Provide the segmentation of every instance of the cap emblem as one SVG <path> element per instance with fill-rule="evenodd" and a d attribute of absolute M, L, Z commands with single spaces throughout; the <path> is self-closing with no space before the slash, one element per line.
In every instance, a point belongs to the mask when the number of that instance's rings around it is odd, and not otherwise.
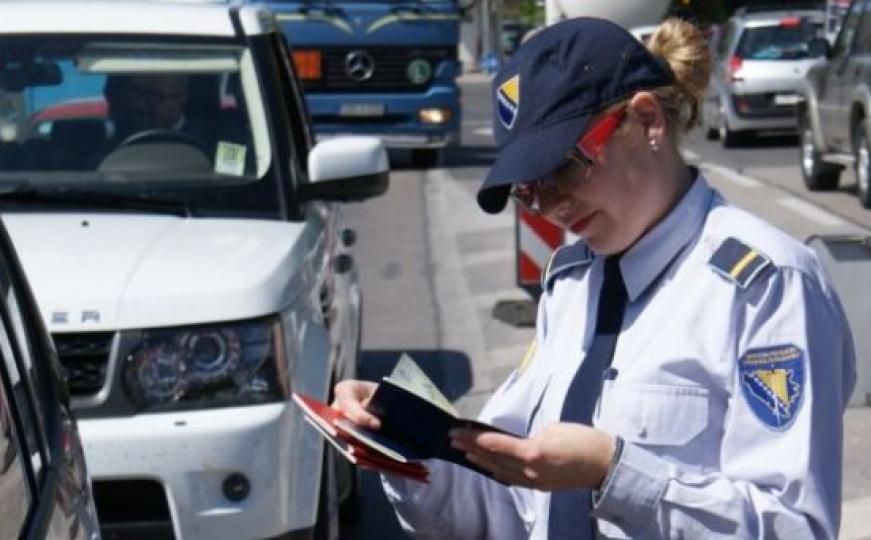
<path fill-rule="evenodd" d="M 497 90 L 497 101 L 498 115 L 501 123 L 509 130 L 513 127 L 519 109 L 520 93 L 520 75 L 515 75 L 501 84 Z"/>

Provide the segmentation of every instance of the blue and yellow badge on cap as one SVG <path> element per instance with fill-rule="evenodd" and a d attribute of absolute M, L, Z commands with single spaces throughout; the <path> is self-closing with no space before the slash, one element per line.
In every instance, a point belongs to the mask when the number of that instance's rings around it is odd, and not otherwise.
<path fill-rule="evenodd" d="M 767 348 L 751 349 L 742 356 L 739 362 L 739 375 L 742 392 L 754 414 L 766 425 L 777 430 L 785 429 L 791 425 L 801 404 L 804 392 L 805 369 L 803 351 L 794 345 L 782 345 Z"/>
<path fill-rule="evenodd" d="M 512 129 L 519 109 L 520 95 L 520 75 L 514 75 L 498 87 L 496 99 L 499 119 L 506 129 Z"/>

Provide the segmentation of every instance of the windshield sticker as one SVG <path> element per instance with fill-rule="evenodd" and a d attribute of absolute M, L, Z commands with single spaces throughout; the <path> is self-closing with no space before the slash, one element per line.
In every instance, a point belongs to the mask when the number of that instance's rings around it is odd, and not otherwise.
<path fill-rule="evenodd" d="M 243 176 L 247 150 L 246 146 L 222 141 L 218 141 L 215 165 L 215 173 L 236 176 Z"/>

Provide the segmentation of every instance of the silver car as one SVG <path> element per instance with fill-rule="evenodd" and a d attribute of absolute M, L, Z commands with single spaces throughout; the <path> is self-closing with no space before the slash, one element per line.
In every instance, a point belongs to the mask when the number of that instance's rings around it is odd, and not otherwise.
<path fill-rule="evenodd" d="M 795 110 L 806 73 L 811 66 L 820 59 L 809 52 L 808 43 L 816 37 L 823 37 L 824 12 L 820 10 L 804 10 L 750 11 L 741 8 L 726 24 L 723 35 L 716 48 L 715 61 L 710 88 L 703 106 L 703 126 L 709 139 L 720 139 L 724 146 L 729 147 L 739 143 L 749 135 L 762 131 L 795 132 L 797 127 Z"/>

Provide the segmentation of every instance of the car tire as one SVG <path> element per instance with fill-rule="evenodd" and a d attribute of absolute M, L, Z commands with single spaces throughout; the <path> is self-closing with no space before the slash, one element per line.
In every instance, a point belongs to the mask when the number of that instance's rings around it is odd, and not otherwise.
<path fill-rule="evenodd" d="M 800 166 L 804 183 L 809 190 L 814 191 L 832 190 L 837 188 L 841 171 L 841 166 L 823 161 L 821 154 L 816 148 L 814 141 L 814 134 L 806 114 L 801 117 L 799 129 L 800 142 L 799 146 L 800 156 Z"/>
<path fill-rule="evenodd" d="M 711 126 L 705 126 L 705 138 L 710 141 L 714 141 L 719 139 L 720 135 L 719 131 L 715 127 Z"/>
<path fill-rule="evenodd" d="M 868 136 L 865 122 L 863 121 L 855 131 L 855 168 L 857 184 L 857 193 L 859 200 L 863 207 L 867 208 L 871 208 L 871 144 Z"/>

